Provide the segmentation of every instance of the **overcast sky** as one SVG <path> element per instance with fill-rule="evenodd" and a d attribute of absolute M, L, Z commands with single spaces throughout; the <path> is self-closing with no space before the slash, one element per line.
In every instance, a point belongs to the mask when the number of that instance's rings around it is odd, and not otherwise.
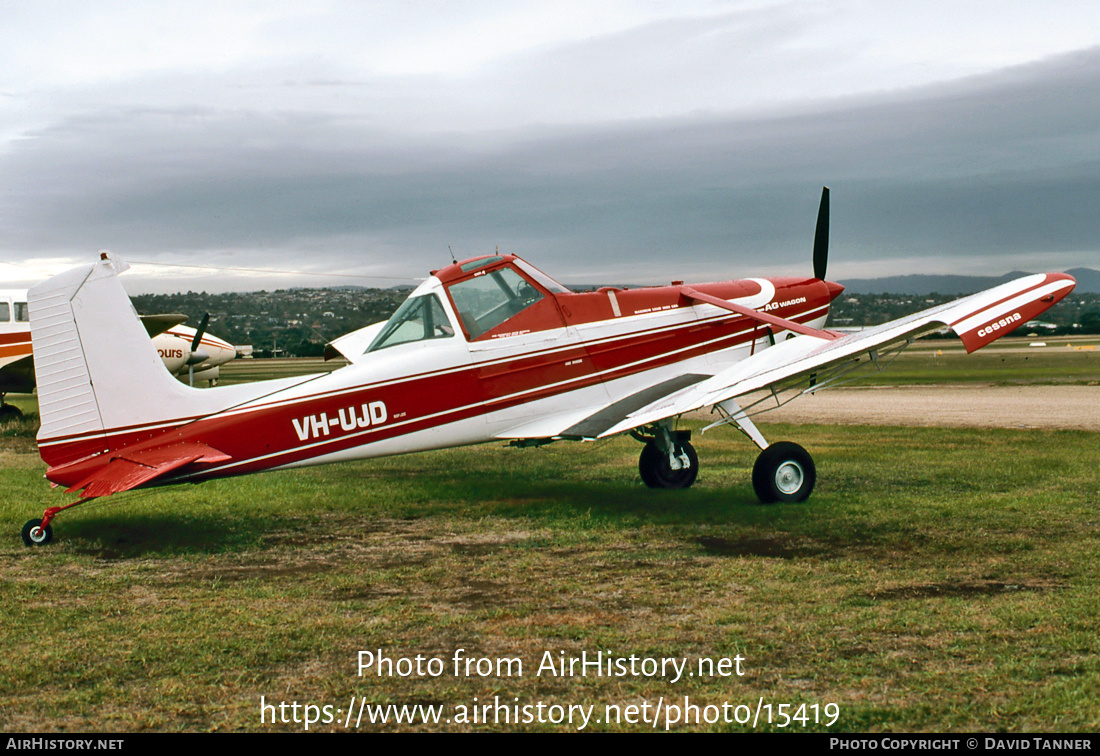
<path fill-rule="evenodd" d="M 784 2 L 760 0 L 364 2 L 0 2 L 0 286 L 25 286 L 109 250 L 135 264 L 123 281 L 132 292 L 409 283 L 451 260 L 499 251 L 518 254 L 565 282 L 651 283 L 807 273 L 820 186 L 832 187 L 831 279 L 924 273 L 1000 274 L 1013 269 L 1056 270 L 1100 264 L 1100 2 L 1086 1 L 834 0 Z M 255 268 L 325 274 L 276 276 L 207 268 Z"/>

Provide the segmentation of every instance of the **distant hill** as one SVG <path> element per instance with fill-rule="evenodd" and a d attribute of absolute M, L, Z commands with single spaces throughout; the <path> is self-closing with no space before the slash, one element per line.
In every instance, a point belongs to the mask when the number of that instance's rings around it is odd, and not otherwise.
<path fill-rule="evenodd" d="M 1028 274 L 1020 271 L 1014 271 L 999 277 L 962 276 L 956 275 L 915 275 L 899 276 L 870 279 L 853 279 L 839 281 L 849 294 L 868 294 L 885 293 L 909 295 L 922 295 L 934 293 L 949 295 L 963 295 L 989 288 Z M 1087 268 L 1077 268 L 1065 271 L 1077 280 L 1076 293 L 1100 293 L 1100 271 Z"/>

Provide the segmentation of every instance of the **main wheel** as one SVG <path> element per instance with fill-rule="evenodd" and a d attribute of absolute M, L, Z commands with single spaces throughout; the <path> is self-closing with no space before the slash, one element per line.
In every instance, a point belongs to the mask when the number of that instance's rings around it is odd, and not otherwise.
<path fill-rule="evenodd" d="M 22 529 L 21 535 L 26 546 L 44 545 L 48 543 L 52 540 L 52 528 L 49 524 L 45 528 L 41 527 L 42 518 L 35 518 L 26 522 Z"/>
<path fill-rule="evenodd" d="M 677 471 L 672 468 L 668 455 L 661 452 L 654 441 L 650 441 L 644 446 L 639 459 L 639 471 L 643 481 L 650 488 L 678 489 L 690 487 L 695 481 L 698 473 L 698 457 L 690 442 L 677 440 L 674 444 L 674 452 L 677 457 L 687 456 L 688 464 Z"/>
<path fill-rule="evenodd" d="M 779 442 L 769 446 L 758 456 L 753 468 L 752 479 L 754 489 L 761 503 L 788 502 L 800 502 L 806 500 L 812 491 L 816 480 L 816 470 L 812 458 L 804 448 L 791 442 Z"/>

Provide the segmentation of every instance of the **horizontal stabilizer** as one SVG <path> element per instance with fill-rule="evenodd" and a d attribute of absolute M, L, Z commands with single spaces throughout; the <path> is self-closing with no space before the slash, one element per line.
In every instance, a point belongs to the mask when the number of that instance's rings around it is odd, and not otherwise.
<path fill-rule="evenodd" d="M 203 443 L 192 442 L 133 452 L 124 451 L 113 456 L 109 462 L 67 489 L 69 493 L 82 489 L 81 498 L 95 498 L 134 489 L 192 463 L 214 463 L 228 461 L 231 457 Z M 62 474 L 65 468 L 52 468 L 47 474 L 47 478 Z"/>

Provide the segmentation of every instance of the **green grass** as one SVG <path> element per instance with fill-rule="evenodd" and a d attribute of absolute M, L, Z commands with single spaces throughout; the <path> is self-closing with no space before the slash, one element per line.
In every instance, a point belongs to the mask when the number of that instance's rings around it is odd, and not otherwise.
<path fill-rule="evenodd" d="M 55 521 L 55 544 L 27 550 L 16 535 L 24 520 L 70 497 L 49 490 L 34 452 L 3 442 L 0 565 L 0 727 L 8 731 L 256 730 L 301 729 L 300 725 L 261 725 L 259 699 L 346 707 L 354 694 L 378 703 L 466 705 L 499 697 L 509 703 L 628 704 L 689 697 L 696 704 L 840 704 L 839 731 L 1095 731 L 1100 725 L 1100 661 L 1094 651 L 1100 630 L 1097 434 L 1071 432 L 767 426 L 768 438 L 798 440 L 814 454 L 820 478 L 810 503 L 757 506 L 749 484 L 754 448 L 734 433 L 719 431 L 695 437 L 703 470 L 690 491 L 649 491 L 637 477 L 638 444 L 628 439 L 523 450 L 486 446 L 269 474 L 119 495 L 67 511 Z M 745 677 L 668 679 L 535 676 L 541 655 L 584 651 L 697 658 L 745 656 Z M 358 650 L 449 659 L 459 647 L 472 656 L 522 658 L 523 677 L 390 677 L 356 677 Z M 360 729 L 495 729 L 483 725 L 389 726 Z M 591 725 L 590 729 L 649 729 L 648 725 Z M 744 729 L 736 725 L 704 725 L 687 729 Z M 533 723 L 517 729 L 571 729 Z"/>
<path fill-rule="evenodd" d="M 1003 339 L 972 354 L 967 354 L 958 340 L 921 340 L 902 353 L 885 370 L 868 376 L 855 385 L 889 385 L 967 383 L 1024 384 L 1095 384 L 1100 382 L 1100 340 L 1095 337 L 1069 338 L 1045 339 L 1046 347 L 1029 347 L 1036 339 L 1019 338 Z"/>

